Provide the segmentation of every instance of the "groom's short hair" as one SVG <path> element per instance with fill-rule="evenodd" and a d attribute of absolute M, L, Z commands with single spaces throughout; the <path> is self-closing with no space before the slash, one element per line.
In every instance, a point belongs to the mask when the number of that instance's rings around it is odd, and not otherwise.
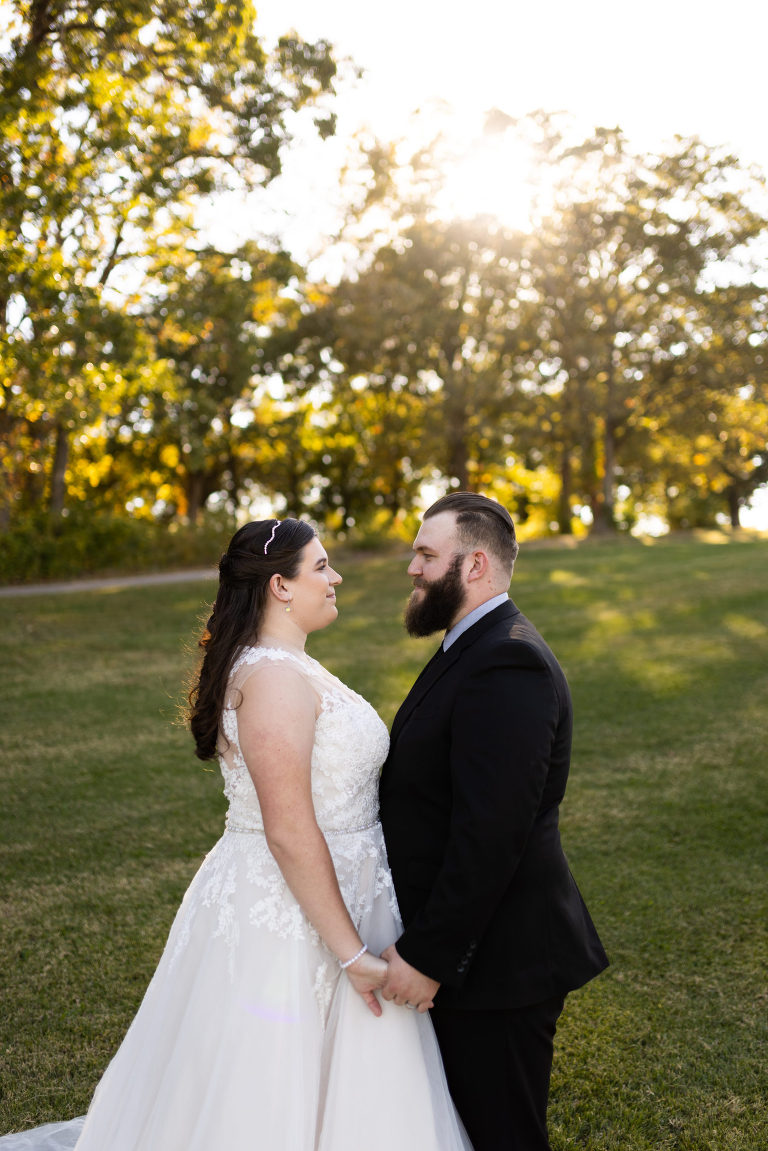
<path fill-rule="evenodd" d="M 424 512 L 424 520 L 444 512 L 450 512 L 456 516 L 457 533 L 460 544 L 468 550 L 479 548 L 489 551 L 511 576 L 519 548 L 513 521 L 509 513 L 500 503 L 478 493 L 458 491 L 442 496 Z"/>

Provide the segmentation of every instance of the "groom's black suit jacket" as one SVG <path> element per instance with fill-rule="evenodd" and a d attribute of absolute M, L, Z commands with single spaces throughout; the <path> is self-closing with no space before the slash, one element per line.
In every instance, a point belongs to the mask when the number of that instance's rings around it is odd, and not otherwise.
<path fill-rule="evenodd" d="M 441 1007 L 473 1009 L 521 1007 L 566 993 L 591 979 L 607 965 L 607 958 L 569 868 L 560 843 L 557 814 L 569 771 L 572 723 L 571 695 L 561 667 L 539 633 L 510 599 L 479 620 L 425 667 L 395 718 L 380 787 L 381 818 L 404 930 L 396 948 L 407 962 L 443 984 L 436 999 Z"/>

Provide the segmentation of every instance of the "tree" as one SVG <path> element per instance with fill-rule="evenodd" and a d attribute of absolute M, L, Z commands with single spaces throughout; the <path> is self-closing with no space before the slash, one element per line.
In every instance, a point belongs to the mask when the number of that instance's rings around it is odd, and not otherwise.
<path fill-rule="evenodd" d="M 422 219 L 411 224 L 397 240 L 376 250 L 367 266 L 329 292 L 328 302 L 304 323 L 297 351 L 308 366 L 301 378 L 303 387 L 322 385 L 345 416 L 365 411 L 386 439 L 387 462 L 380 461 L 378 493 L 385 506 L 401 502 L 404 483 L 410 490 L 422 479 L 441 474 L 464 488 L 477 487 L 485 466 L 497 456 L 500 442 L 499 417 L 512 386 L 510 352 L 516 320 L 513 306 L 519 239 L 490 220 L 446 224 Z"/>
<path fill-rule="evenodd" d="M 561 137 L 549 137 L 548 145 L 568 168 L 569 185 L 531 233 L 524 257 L 525 339 L 519 366 L 527 390 L 540 397 L 543 457 L 561 474 L 560 529 L 568 531 L 574 497 L 590 506 L 596 531 L 615 527 L 616 488 L 622 475 L 636 474 L 642 461 L 648 462 L 649 412 L 669 403 L 671 379 L 680 377 L 680 365 L 698 345 L 707 310 L 716 306 L 717 291 L 707 289 L 707 275 L 730 260 L 735 264 L 749 243 L 765 232 L 766 220 L 752 205 L 758 184 L 734 159 L 693 140 L 681 140 L 670 155 L 640 158 L 628 152 L 620 132 L 599 131 L 579 148 L 564 149 Z"/>
<path fill-rule="evenodd" d="M 389 438 L 391 467 L 402 460 L 413 477 L 516 493 L 525 515 L 536 504 L 552 506 L 551 475 L 560 476 L 557 521 L 562 532 L 572 531 L 575 511 L 588 506 L 595 531 L 612 530 L 659 484 L 665 434 L 696 436 L 696 414 L 704 394 L 707 335 L 728 311 L 728 284 L 743 279 L 747 296 L 755 300 L 753 243 L 765 234 L 761 176 L 744 170 L 733 157 L 693 140 L 680 140 L 663 156 L 632 152 L 619 130 L 597 129 L 589 139 L 572 141 L 556 119 L 541 113 L 514 125 L 504 116 L 492 127 L 527 132 L 536 139 L 543 167 L 551 171 L 529 234 L 514 234 L 490 220 L 442 222 L 429 204 L 440 166 L 428 149 L 397 171 L 395 150 L 373 145 L 369 177 L 353 221 L 360 235 L 366 213 L 373 213 L 371 232 L 380 242 L 363 249 L 358 268 L 328 293 L 328 303 L 305 322 L 298 389 L 315 387 L 345 414 L 364 393 L 393 410 L 404 395 L 415 401 L 407 421 Z M 742 438 L 733 486 L 759 482 L 761 456 Z M 760 428 L 755 384 L 741 386 L 742 426 L 749 411 Z M 743 352 L 731 361 L 735 380 L 747 368 Z M 691 460 L 688 483 L 698 475 Z"/>
<path fill-rule="evenodd" d="M 240 463 L 241 443 L 254 434 L 254 381 L 268 334 L 291 323 L 298 311 L 294 288 L 298 268 L 285 252 L 268 250 L 251 241 L 228 255 L 209 248 L 187 253 L 182 267 L 167 265 L 162 269 L 160 295 L 145 316 L 148 331 L 153 335 L 158 358 L 166 365 L 174 383 L 169 393 L 151 392 L 143 398 L 142 417 L 147 426 L 146 445 L 166 488 L 174 489 L 173 498 L 163 498 L 164 505 L 196 522 L 209 496 L 218 491 L 235 507 L 243 480 Z"/>
<path fill-rule="evenodd" d="M 320 135 L 333 131 L 333 116 L 321 108 L 323 93 L 332 92 L 335 66 L 328 43 L 307 44 L 290 35 L 268 53 L 254 31 L 255 9 L 250 0 L 194 0 L 181 6 L 174 0 L 123 0 L 109 5 L 96 0 L 35 0 L 17 4 L 17 31 L 2 61 L 2 101 L 0 105 L 0 355 L 4 370 L 0 401 L 5 425 L 22 438 L 35 423 L 45 459 L 51 508 L 62 510 L 72 435 L 100 422 L 103 412 L 89 382 L 89 365 L 101 361 L 116 300 L 128 308 L 143 274 L 143 261 L 162 239 L 168 260 L 191 238 L 191 209 L 198 198 L 234 186 L 257 187 L 278 175 L 293 113 L 314 104 Z"/>
<path fill-rule="evenodd" d="M 740 513 L 758 487 L 768 482 L 768 381 L 765 370 L 768 323 L 768 294 L 748 283 L 701 293 L 699 321 L 695 328 L 696 339 L 669 385 L 665 404 L 659 402 L 651 415 L 658 433 L 656 466 L 664 477 L 663 491 L 669 523 L 678 526 L 711 523 L 717 513 L 725 512 L 734 529 L 740 525 Z"/>

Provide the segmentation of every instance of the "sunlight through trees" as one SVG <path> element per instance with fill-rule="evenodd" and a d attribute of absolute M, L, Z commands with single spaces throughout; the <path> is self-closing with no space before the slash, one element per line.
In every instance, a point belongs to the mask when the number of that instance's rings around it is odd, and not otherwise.
<path fill-rule="evenodd" d="M 201 231 L 196 209 L 225 191 L 262 188 L 275 179 L 302 116 L 322 138 L 333 133 L 337 69 L 331 46 L 287 36 L 272 50 L 262 42 L 253 5 L 202 0 L 181 7 L 167 0 L 42 2 L 11 5 L 18 18 L 3 46 L 0 130 L 0 527 L 7 532 L 44 507 L 54 519 L 78 510 L 166 522 L 198 521 L 207 508 L 233 518 L 260 504 L 312 516 L 334 531 L 395 531 L 423 491 L 459 486 L 498 495 L 514 508 L 524 533 L 628 530 L 654 517 L 674 527 L 739 522 L 740 511 L 768 477 L 768 385 L 765 365 L 768 291 L 757 273 L 768 231 L 764 176 L 698 139 L 679 139 L 662 154 L 637 152 L 617 128 L 578 138 L 563 117 L 540 112 L 518 121 L 495 109 L 476 144 L 460 153 L 442 136 L 409 143 L 369 139 L 350 153 L 345 176 L 346 220 L 327 245 L 342 251 L 345 271 L 334 284 L 313 280 L 276 236 L 261 234 L 257 213 L 233 250 L 217 250 Z"/>

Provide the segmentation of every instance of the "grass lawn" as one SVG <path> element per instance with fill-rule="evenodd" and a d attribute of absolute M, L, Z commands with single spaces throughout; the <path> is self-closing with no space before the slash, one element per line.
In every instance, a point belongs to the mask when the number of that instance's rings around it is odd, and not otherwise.
<path fill-rule="evenodd" d="M 764 1151 L 768 1146 L 768 871 L 768 539 L 678 538 L 647 544 L 610 541 L 522 550 L 512 596 L 548 639 L 569 674 L 576 708 L 575 762 L 561 820 L 566 851 L 613 962 L 606 974 L 569 998 L 558 1035 L 550 1114 L 554 1148 L 629 1151 Z M 212 582 L 3 599 L 6 638 L 2 660 L 0 854 L 0 1133 L 81 1113 L 145 991 L 182 893 L 204 854 L 220 834 L 224 809 L 217 769 L 197 762 L 177 715 L 184 681 L 194 663 L 198 622 L 215 589 Z M 407 589 L 403 558 L 336 556 L 344 575 L 338 623 L 310 639 L 309 650 L 375 704 L 388 722 L 435 642 L 408 640 L 399 622 Z"/>

